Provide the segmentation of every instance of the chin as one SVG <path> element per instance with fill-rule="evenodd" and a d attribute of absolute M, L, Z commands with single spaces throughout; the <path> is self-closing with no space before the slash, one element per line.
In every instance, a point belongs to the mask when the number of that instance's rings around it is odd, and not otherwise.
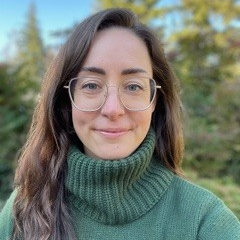
<path fill-rule="evenodd" d="M 95 151 L 91 151 L 88 149 L 94 149 L 92 145 L 91 148 L 85 148 L 85 154 L 90 157 L 97 159 L 110 160 L 117 160 L 125 158 L 131 155 L 136 149 L 136 147 L 135 146 L 130 148 L 130 146 L 127 146 L 125 143 L 124 146 L 114 145 L 108 145 L 103 148 L 97 148 L 95 145 Z"/>

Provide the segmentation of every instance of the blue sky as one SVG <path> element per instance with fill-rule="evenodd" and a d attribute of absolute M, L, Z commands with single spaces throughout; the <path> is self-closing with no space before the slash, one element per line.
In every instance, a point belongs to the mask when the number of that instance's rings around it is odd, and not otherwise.
<path fill-rule="evenodd" d="M 28 9 L 31 3 L 35 3 L 37 14 L 38 25 L 40 29 L 44 44 L 50 44 L 56 42 L 57 39 L 52 37 L 51 33 L 58 30 L 66 29 L 70 27 L 75 23 L 80 21 L 84 18 L 88 16 L 93 13 L 96 6 L 97 0 L 0 0 L 0 61 L 4 61 L 14 53 L 14 49 L 16 38 L 17 38 L 16 33 L 23 28 L 26 22 Z M 172 3 L 177 3 L 179 0 L 163 0 L 159 1 L 161 5 L 168 5 Z"/>
<path fill-rule="evenodd" d="M 80 21 L 84 18 L 92 13 L 94 6 L 95 0 L 0 0 L 0 59 L 6 58 L 7 52 L 10 51 L 16 37 L 16 31 L 22 29 L 26 21 L 27 12 L 31 3 L 34 2 L 36 7 L 38 24 L 41 31 L 42 36 L 45 43 L 51 42 L 51 32 L 55 30 L 59 30 L 67 28 L 72 26 L 76 22 Z"/>

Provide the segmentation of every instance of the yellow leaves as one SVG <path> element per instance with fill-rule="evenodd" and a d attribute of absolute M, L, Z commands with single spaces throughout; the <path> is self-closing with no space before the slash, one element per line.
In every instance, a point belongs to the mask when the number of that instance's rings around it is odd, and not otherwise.
<path fill-rule="evenodd" d="M 231 0 L 220 0 L 222 1 L 216 0 L 181 0 L 184 9 L 190 11 L 192 15 L 191 17 L 194 22 L 199 24 L 204 25 L 208 24 L 211 16 L 213 15 L 218 16 L 222 16 L 223 18 L 223 22 L 224 24 L 228 24 L 234 19 L 239 18 L 240 12 L 240 4 L 236 4 L 235 1 Z"/>
<path fill-rule="evenodd" d="M 101 9 L 105 9 L 113 7 L 117 7 L 126 8 L 133 10 L 143 23 L 148 24 L 152 21 L 152 20 L 157 19 L 164 15 L 166 13 L 165 9 L 161 8 L 157 6 L 161 0 L 112 0 L 99 0 L 98 3 L 98 7 Z"/>

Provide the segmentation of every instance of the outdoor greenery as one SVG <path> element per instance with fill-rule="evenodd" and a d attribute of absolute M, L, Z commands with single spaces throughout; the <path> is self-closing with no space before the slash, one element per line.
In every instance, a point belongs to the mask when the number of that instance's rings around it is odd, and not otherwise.
<path fill-rule="evenodd" d="M 240 1 L 228 0 L 180 0 L 168 5 L 162 4 L 162 0 L 133 0 L 129 1 L 113 0 L 97 0 L 95 6 L 97 10 L 112 7 L 126 7 L 134 10 L 141 20 L 154 29 L 163 43 L 168 58 L 180 81 L 181 87 L 181 96 L 183 104 L 184 129 L 186 146 L 183 166 L 187 177 L 194 182 L 212 191 L 225 201 L 240 219 L 240 70 Z M 16 56 L 9 61 L 0 64 L 0 126 L 0 208 L 11 192 L 13 175 L 17 162 L 17 157 L 22 146 L 26 140 L 26 136 L 31 120 L 31 115 L 36 101 L 40 83 L 44 73 L 45 66 L 51 54 L 51 49 L 47 49 L 41 39 L 41 33 L 38 27 L 34 6 L 30 5 L 26 24 L 20 33 L 16 45 L 17 49 Z"/>
<path fill-rule="evenodd" d="M 25 26 L 18 34 L 18 40 L 16 44 L 17 50 L 16 54 L 10 62 L 2 63 L 0 65 L 0 79 L 1 83 L 0 88 L 0 126 L 1 124 L 0 133 L 0 199 L 4 199 L 9 196 L 12 186 L 13 173 L 16 166 L 16 160 L 20 150 L 26 140 L 26 135 L 30 126 L 31 116 L 33 112 L 33 108 L 36 101 L 44 71 L 45 58 L 44 49 L 39 30 L 38 29 L 34 5 L 31 5 L 27 17 Z"/>

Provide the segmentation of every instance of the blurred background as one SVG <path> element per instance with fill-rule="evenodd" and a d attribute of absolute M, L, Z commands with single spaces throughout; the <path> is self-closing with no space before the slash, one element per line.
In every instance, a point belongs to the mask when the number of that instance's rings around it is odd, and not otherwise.
<path fill-rule="evenodd" d="M 88 0 L 84 1 L 70 0 L 51 0 L 47 1 L 37 0 L 1 0 L 0 13 L 0 210 L 12 190 L 14 173 L 17 163 L 17 158 L 22 147 L 25 143 L 40 85 L 46 69 L 57 52 L 77 23 L 87 16 L 101 9 L 112 7 L 126 7 L 134 10 L 141 20 L 155 30 L 163 44 L 168 58 L 180 81 L 184 115 L 185 155 L 183 161 L 183 166 L 186 176 L 192 181 L 210 190 L 223 199 L 236 215 L 240 218 L 240 0 L 101 0 Z"/>

